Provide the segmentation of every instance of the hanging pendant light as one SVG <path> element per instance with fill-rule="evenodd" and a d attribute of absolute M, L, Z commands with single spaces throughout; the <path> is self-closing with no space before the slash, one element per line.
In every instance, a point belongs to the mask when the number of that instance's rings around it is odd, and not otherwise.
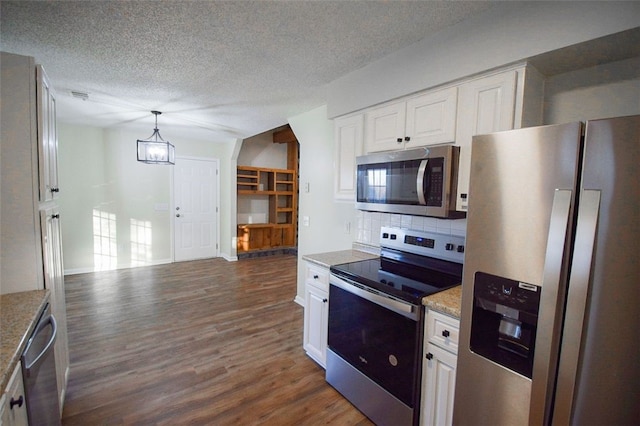
<path fill-rule="evenodd" d="M 158 111 L 151 111 L 151 113 L 155 115 L 155 128 L 153 134 L 145 140 L 137 140 L 137 161 L 153 164 L 160 164 L 175 165 L 175 147 L 169 141 L 165 141 L 160 135 L 158 128 L 157 121 L 158 115 L 163 114 Z"/>

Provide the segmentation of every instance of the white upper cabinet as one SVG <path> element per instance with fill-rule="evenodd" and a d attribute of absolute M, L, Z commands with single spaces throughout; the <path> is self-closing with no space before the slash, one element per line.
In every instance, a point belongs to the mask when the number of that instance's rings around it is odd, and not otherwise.
<path fill-rule="evenodd" d="M 335 118 L 336 163 L 335 186 L 336 199 L 354 200 L 356 167 L 352 161 L 360 153 L 357 148 L 360 142 L 360 119 L 364 115 L 364 153 L 409 149 L 438 144 L 453 144 L 460 147 L 456 210 L 466 212 L 468 208 L 472 139 L 476 135 L 542 124 L 543 89 L 544 78 L 535 68 L 525 64 L 519 64 L 502 70 L 457 82 L 448 87 L 430 90 L 414 95 L 391 101 L 379 106 L 368 108 L 357 115 Z"/>
<path fill-rule="evenodd" d="M 499 74 L 471 81 L 460 86 L 459 95 L 459 105 L 456 144 L 460 146 L 460 153 L 456 210 L 465 212 L 467 208 L 471 160 L 471 142 L 474 135 L 490 133 L 513 128 L 516 85 L 516 71 Z"/>
<path fill-rule="evenodd" d="M 36 68 L 37 84 L 37 107 L 38 129 L 39 195 L 39 202 L 46 202 L 57 198 L 59 190 L 58 185 L 58 169 L 57 165 L 58 147 L 58 138 L 56 120 L 56 97 L 49 80 L 43 68 L 39 64 Z"/>
<path fill-rule="evenodd" d="M 404 145 L 406 106 L 406 102 L 397 102 L 372 109 L 366 112 L 365 119 L 365 148 L 367 153 L 381 151 L 403 149 Z"/>
<path fill-rule="evenodd" d="M 334 198 L 337 200 L 350 201 L 355 201 L 356 179 L 356 157 L 363 154 L 363 127 L 364 118 L 363 114 L 349 116 L 336 118 L 334 121 L 334 141 L 335 145 L 334 150 Z"/>
<path fill-rule="evenodd" d="M 451 142 L 455 141 L 456 119 L 457 87 L 449 88 L 431 91 L 396 102 L 372 109 L 366 112 L 365 119 L 365 146 L 366 152 L 373 152 L 403 149 L 409 149 L 422 146 Z"/>
<path fill-rule="evenodd" d="M 406 135 L 409 139 L 406 143 L 406 148 L 451 142 L 455 141 L 457 96 L 457 87 L 451 87 L 449 88 L 427 93 L 411 98 L 407 101 L 406 120 Z"/>
<path fill-rule="evenodd" d="M 507 71 L 472 80 L 460 85 L 458 95 L 458 114 L 456 136 L 456 145 L 460 146 L 460 153 L 456 210 L 466 212 L 468 208 L 472 136 L 542 124 L 543 77 L 534 69 L 529 67 L 522 67 Z"/>

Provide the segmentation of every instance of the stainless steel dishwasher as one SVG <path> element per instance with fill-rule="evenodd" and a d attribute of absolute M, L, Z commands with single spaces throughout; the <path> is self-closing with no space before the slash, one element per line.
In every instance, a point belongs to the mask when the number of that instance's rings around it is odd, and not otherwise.
<path fill-rule="evenodd" d="M 51 312 L 51 305 L 47 303 L 43 309 L 42 313 L 21 357 L 23 378 L 24 382 L 28 420 L 30 425 L 61 425 L 57 386 L 54 346 L 56 338 L 57 328 L 55 319 Z"/>

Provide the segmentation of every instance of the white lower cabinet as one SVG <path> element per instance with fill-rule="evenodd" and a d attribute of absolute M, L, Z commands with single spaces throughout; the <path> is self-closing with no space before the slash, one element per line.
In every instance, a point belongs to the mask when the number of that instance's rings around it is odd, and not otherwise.
<path fill-rule="evenodd" d="M 0 425 L 7 426 L 28 426 L 28 421 L 25 396 L 22 375 L 21 364 L 19 361 L 9 381 L 5 392 L 0 399 Z"/>
<path fill-rule="evenodd" d="M 57 206 L 51 206 L 40 211 L 43 254 L 45 287 L 50 289 L 52 312 L 57 322 L 58 330 L 54 348 L 60 413 L 63 409 L 70 367 L 68 347 L 67 321 L 62 249 L 62 236 L 59 210 Z"/>
<path fill-rule="evenodd" d="M 455 387 L 459 320 L 433 311 L 428 311 L 426 320 L 423 359 L 421 413 L 420 424 L 425 426 L 444 425 L 451 425 L 452 421 Z"/>
<path fill-rule="evenodd" d="M 328 330 L 328 309 L 329 287 L 329 268 L 325 268 L 314 264 L 307 263 L 305 270 L 305 295 L 304 328 L 303 347 L 308 355 L 324 368 L 326 367 L 327 334 Z"/>

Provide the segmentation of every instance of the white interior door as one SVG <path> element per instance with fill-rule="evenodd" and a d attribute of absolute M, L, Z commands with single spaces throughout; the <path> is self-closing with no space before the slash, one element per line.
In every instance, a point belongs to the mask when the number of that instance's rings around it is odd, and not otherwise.
<path fill-rule="evenodd" d="M 174 255 L 175 261 L 182 261 L 214 257 L 218 257 L 218 230 L 219 226 L 218 201 L 218 160 L 205 160 L 183 159 L 177 158 L 174 168 L 174 204 L 173 208 L 174 220 Z"/>

